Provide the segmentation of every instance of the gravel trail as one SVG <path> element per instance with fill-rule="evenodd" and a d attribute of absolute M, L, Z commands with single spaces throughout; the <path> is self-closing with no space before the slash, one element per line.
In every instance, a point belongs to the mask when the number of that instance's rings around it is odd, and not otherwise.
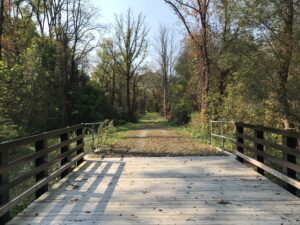
<path fill-rule="evenodd" d="M 140 129 L 129 131 L 127 136 L 121 139 L 118 143 L 114 145 L 113 152 L 116 153 L 125 153 L 126 156 L 197 156 L 201 156 L 222 155 L 219 151 L 212 147 L 206 144 L 201 143 L 200 141 L 183 135 L 176 130 L 171 128 L 167 128 L 161 127 L 158 123 L 156 127 L 154 123 L 154 125 L 150 127 L 145 126 Z"/>

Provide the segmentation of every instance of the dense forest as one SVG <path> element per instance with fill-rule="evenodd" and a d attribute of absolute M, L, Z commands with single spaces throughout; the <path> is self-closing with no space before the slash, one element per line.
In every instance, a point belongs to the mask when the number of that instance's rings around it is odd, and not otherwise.
<path fill-rule="evenodd" d="M 185 38 L 178 44 L 171 26 L 160 24 L 155 40 L 150 40 L 149 35 L 150 27 L 147 23 L 145 15 L 129 9 L 122 14 L 116 15 L 114 25 L 96 24 L 97 9 L 93 9 L 87 0 L 0 0 L 0 136 L 0 141 L 84 122 L 91 122 L 112 119 L 118 124 L 133 121 L 146 112 L 157 112 L 176 124 L 187 124 L 206 130 L 210 120 L 230 120 L 247 122 L 288 129 L 300 129 L 300 0 L 161 0 L 177 17 Z M 156 66 L 146 63 L 150 45 L 155 45 L 156 57 Z M 91 68 L 90 53 L 97 50 L 98 64 Z M 98 32 L 106 34 L 98 40 Z"/>

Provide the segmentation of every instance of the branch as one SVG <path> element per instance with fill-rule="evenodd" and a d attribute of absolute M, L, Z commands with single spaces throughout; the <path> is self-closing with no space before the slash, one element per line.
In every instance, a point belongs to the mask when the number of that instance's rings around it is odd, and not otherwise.
<path fill-rule="evenodd" d="M 183 15 L 175 4 L 169 0 L 163 0 L 172 7 L 175 12 L 175 14 L 177 14 L 183 23 L 190 37 L 194 40 L 195 38 L 190 29 L 188 25 L 186 20 L 185 19 Z"/>

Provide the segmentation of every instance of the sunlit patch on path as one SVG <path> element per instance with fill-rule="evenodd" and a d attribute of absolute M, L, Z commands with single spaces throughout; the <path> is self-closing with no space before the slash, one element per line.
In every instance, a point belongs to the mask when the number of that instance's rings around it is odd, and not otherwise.
<path fill-rule="evenodd" d="M 300 200 L 294 196 L 246 166 L 241 164 L 231 157 L 220 156 L 212 157 L 178 157 L 172 158 L 166 157 L 110 159 L 85 161 L 83 165 L 58 184 L 10 222 L 9 225 L 66 224 L 66 225 L 77 224 L 87 225 L 98 224 L 113 225 L 146 224 L 234 224 L 238 225 L 251 224 L 255 225 L 278 224 L 299 224 L 300 216 Z"/>

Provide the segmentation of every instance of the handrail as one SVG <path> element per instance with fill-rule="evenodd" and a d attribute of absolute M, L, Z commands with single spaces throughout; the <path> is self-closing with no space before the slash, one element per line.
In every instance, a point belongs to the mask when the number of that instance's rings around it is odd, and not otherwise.
<path fill-rule="evenodd" d="M 89 123 L 85 123 L 84 122 L 85 128 L 84 132 L 87 133 L 87 131 L 90 132 L 90 133 L 92 137 L 89 139 L 85 140 L 85 142 L 92 142 L 92 143 L 91 147 L 94 152 L 96 150 L 96 146 L 95 142 L 96 138 L 99 138 L 102 134 L 106 127 L 113 121 L 107 120 L 106 120 L 102 122 Z"/>
<path fill-rule="evenodd" d="M 1 142 L 0 145 L 0 151 L 3 149 L 9 148 L 13 148 L 20 145 L 25 145 L 32 142 L 46 138 L 51 138 L 56 136 L 60 134 L 60 133 L 69 132 L 72 130 L 76 130 L 75 129 L 80 127 L 84 125 L 83 124 L 79 124 L 74 126 L 73 126 L 55 130 L 34 135 L 26 137 L 8 141 Z"/>
<path fill-rule="evenodd" d="M 224 135 L 224 125 L 226 124 L 233 125 L 234 127 L 235 123 L 234 121 L 215 121 L 211 120 L 210 123 L 210 132 L 211 130 L 210 137 L 210 141 L 211 145 L 213 141 L 213 137 L 216 137 L 221 139 L 221 146 L 222 150 L 224 149 L 225 141 L 225 140 L 229 140 L 235 142 L 236 140 L 237 139 Z M 214 124 L 221 124 L 221 133 L 219 134 L 217 134 L 213 132 Z"/>
<path fill-rule="evenodd" d="M 293 193 L 297 193 L 297 189 L 300 190 L 300 183 L 296 173 L 300 174 L 300 167 L 299 163 L 300 157 L 300 149 L 298 145 L 300 138 L 300 133 L 295 131 L 287 130 L 283 130 L 257 125 L 248 124 L 240 122 L 226 121 L 210 121 L 211 131 L 211 144 L 213 140 L 213 137 L 220 138 L 222 142 L 222 151 L 224 147 L 225 140 L 229 140 L 235 143 L 236 147 L 235 155 L 240 162 L 244 162 L 245 161 L 255 166 L 258 172 L 264 175 L 265 172 L 283 181 L 286 185 L 287 189 Z M 235 138 L 230 137 L 224 130 L 225 124 L 233 126 L 235 130 Z M 275 142 L 271 135 L 268 140 L 264 137 L 271 134 L 281 135 L 282 143 Z M 216 125 L 220 126 L 220 133 L 213 132 Z M 274 149 L 282 155 L 282 157 L 278 157 L 278 155 L 274 154 Z"/>
<path fill-rule="evenodd" d="M 211 122 L 216 123 L 226 123 L 235 124 L 235 122 L 233 121 L 224 121 L 220 120 L 222 121 L 217 121 L 211 120 Z"/>
<path fill-rule="evenodd" d="M 288 184 L 286 186 L 289 191 L 295 194 L 300 188 L 300 183 L 297 175 L 300 171 L 299 158 L 300 160 L 300 151 L 299 146 L 300 134 L 299 132 L 284 130 L 238 122 L 235 123 L 236 129 L 236 151 L 237 159 L 241 162 L 245 161 L 257 167 L 257 172 L 263 174 L 266 172 Z M 276 143 L 271 135 L 267 141 L 266 139 L 266 134 L 273 134 L 280 135 L 281 141 Z M 275 151 L 280 153 L 281 157 L 273 153 Z"/>
<path fill-rule="evenodd" d="M 240 122 L 236 122 L 237 127 L 238 126 L 241 126 L 247 128 L 249 128 L 253 130 L 261 130 L 265 132 L 268 132 L 281 135 L 289 136 L 295 138 L 300 138 L 300 133 L 293 130 L 287 130 L 289 129 L 284 130 L 280 129 L 267 127 L 260 125 L 254 125 Z"/>
<path fill-rule="evenodd" d="M 95 139 L 105 124 L 109 124 L 109 120 L 103 121 L 105 122 L 84 123 L 64 128 L 38 134 L 18 139 L 0 143 L 0 224 L 5 224 L 9 219 L 9 211 L 14 207 L 19 204 L 27 197 L 33 194 L 38 198 L 40 196 L 48 190 L 48 185 L 50 181 L 59 177 L 62 178 L 66 176 L 73 168 L 81 164 L 86 153 L 84 150 L 86 142 L 91 140 L 85 140 L 87 129 L 92 133 L 93 148 Z M 35 177 L 35 183 L 33 183 L 32 187 L 26 190 L 22 190 L 14 199 L 10 199 L 9 194 L 11 189 L 33 177 Z M 18 174 L 14 177 L 10 177 L 10 172 L 16 168 L 25 164 L 26 163 L 33 163 L 35 166 L 24 173 Z M 21 156 L 15 159 L 11 159 L 11 154 L 21 149 L 27 149 L 28 153 Z M 60 168 L 50 171 L 51 166 L 60 162 Z M 50 145 L 53 139 L 59 140 L 59 143 L 57 143 Z M 50 159 L 50 153 L 56 155 Z"/>

